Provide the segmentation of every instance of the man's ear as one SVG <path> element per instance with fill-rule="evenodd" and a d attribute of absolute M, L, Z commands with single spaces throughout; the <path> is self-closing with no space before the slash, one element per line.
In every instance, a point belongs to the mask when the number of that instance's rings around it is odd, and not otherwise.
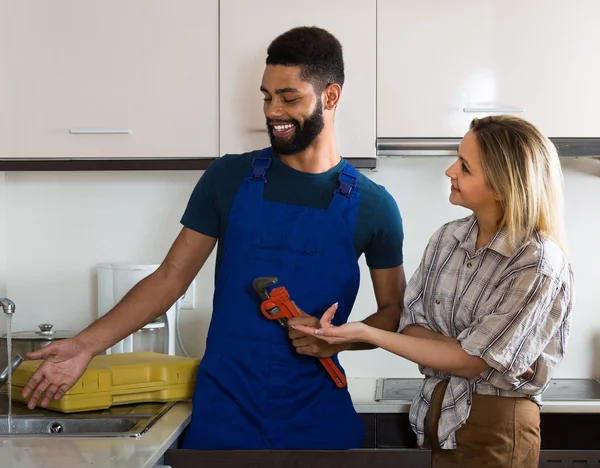
<path fill-rule="evenodd" d="M 333 110 L 337 106 L 341 96 L 341 88 L 338 83 L 328 84 L 323 93 L 324 95 L 324 110 Z"/>

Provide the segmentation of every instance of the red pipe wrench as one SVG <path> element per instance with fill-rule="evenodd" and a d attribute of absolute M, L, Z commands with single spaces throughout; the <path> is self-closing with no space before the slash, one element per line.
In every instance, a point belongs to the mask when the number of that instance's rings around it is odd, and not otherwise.
<path fill-rule="evenodd" d="M 263 301 L 261 304 L 261 311 L 265 317 L 271 320 L 277 320 L 282 327 L 287 328 L 287 319 L 302 316 L 291 301 L 289 293 L 283 286 L 272 289 L 269 294 L 266 288 L 275 284 L 278 279 L 274 277 L 262 277 L 254 279 L 253 286 Z M 345 376 L 339 368 L 331 358 L 318 358 L 321 363 L 335 384 L 341 388 L 345 387 L 347 383 Z"/>

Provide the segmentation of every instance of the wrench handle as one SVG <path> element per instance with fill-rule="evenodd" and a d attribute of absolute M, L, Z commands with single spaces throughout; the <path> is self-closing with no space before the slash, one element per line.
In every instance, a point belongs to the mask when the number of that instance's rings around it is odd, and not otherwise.
<path fill-rule="evenodd" d="M 337 387 L 343 388 L 347 385 L 347 381 L 345 376 L 339 368 L 335 363 L 330 357 L 326 358 L 319 358 L 321 363 Z"/>

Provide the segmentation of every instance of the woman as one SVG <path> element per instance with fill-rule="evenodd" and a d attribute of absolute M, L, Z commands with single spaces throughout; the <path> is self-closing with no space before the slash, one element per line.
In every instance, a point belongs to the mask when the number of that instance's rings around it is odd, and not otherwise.
<path fill-rule="evenodd" d="M 375 329 L 357 321 L 335 328 L 330 324 L 337 305 L 332 306 L 322 317 L 320 329 L 296 326 L 301 331 L 314 334 L 330 343 L 367 342 L 417 363 L 425 377 L 419 393 L 411 404 L 410 419 L 420 446 L 431 447 L 434 467 L 502 467 L 537 468 L 540 448 L 540 414 L 541 395 L 564 356 L 573 298 L 573 280 L 563 233 L 562 214 L 563 201 L 561 168 L 555 148 L 530 122 L 512 116 L 495 116 L 474 120 L 458 149 L 458 160 L 445 171 L 451 182 L 450 202 L 472 210 L 472 216 L 445 224 L 431 238 L 418 268 L 408 285 L 398 334 Z"/>

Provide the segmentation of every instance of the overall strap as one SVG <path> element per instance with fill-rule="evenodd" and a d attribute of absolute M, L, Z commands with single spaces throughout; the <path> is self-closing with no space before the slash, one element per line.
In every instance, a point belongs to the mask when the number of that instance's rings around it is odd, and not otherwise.
<path fill-rule="evenodd" d="M 358 182 L 358 172 L 351 164 L 347 163 L 338 176 L 338 183 L 337 187 L 334 191 L 334 195 L 328 208 L 329 211 L 342 213 L 348 204 L 358 193 L 357 186 Z"/>

